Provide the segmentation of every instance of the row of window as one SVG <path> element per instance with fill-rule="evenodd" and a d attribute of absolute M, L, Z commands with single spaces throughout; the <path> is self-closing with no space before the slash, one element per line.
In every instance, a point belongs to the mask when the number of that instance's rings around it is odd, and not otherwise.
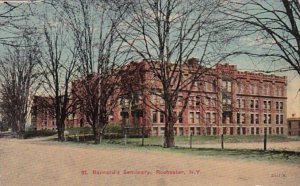
<path fill-rule="evenodd" d="M 160 112 L 155 110 L 153 111 L 152 112 L 152 122 L 155 123 L 164 123 L 165 121 L 165 117 L 163 113 L 164 112 Z M 178 116 L 178 114 L 180 113 L 175 113 L 178 117 L 177 120 L 178 118 L 177 122 L 179 123 L 183 123 L 183 121 L 182 117 Z M 199 118 L 200 116 L 200 112 L 198 116 Z"/>
<path fill-rule="evenodd" d="M 255 135 L 264 134 L 265 132 L 270 135 L 275 134 L 284 134 L 284 128 L 282 127 L 277 127 L 272 129 L 272 127 L 265 128 L 253 127 L 251 127 L 248 131 L 246 127 L 235 127 L 237 128 L 231 127 L 222 127 L 223 131 L 219 131 L 221 130 L 221 128 L 213 127 L 194 127 L 188 128 L 190 129 L 185 131 L 183 127 L 174 127 L 174 134 L 177 135 L 181 136 L 186 134 L 187 135 L 191 134 L 196 135 L 216 135 L 219 133 L 217 132 L 229 135 L 233 135 L 235 134 L 240 135 L 244 135 L 248 134 Z M 157 135 L 163 135 L 165 131 L 164 127 L 153 127 L 152 131 L 152 135 L 156 136 Z"/>
<path fill-rule="evenodd" d="M 261 93 L 261 94 L 265 95 L 269 95 L 273 94 L 275 96 L 284 96 L 284 88 L 282 87 L 277 86 L 273 88 L 272 89 L 272 85 L 266 84 L 264 85 L 260 84 L 261 86 L 260 86 L 256 84 L 250 84 L 246 85 L 242 83 L 238 83 L 238 93 L 242 93 L 257 94 Z"/>
<path fill-rule="evenodd" d="M 206 112 L 205 115 L 205 123 L 208 124 L 215 124 L 217 120 L 217 113 L 215 112 Z M 164 123 L 164 114 L 161 112 L 156 111 L 152 111 L 152 122 L 155 123 Z M 200 123 L 200 112 L 189 112 L 189 123 Z M 240 112 L 236 114 L 236 122 L 239 124 L 245 124 L 246 122 L 246 114 L 244 113 L 240 113 Z M 250 116 L 250 124 L 260 124 L 260 118 L 258 113 L 251 113 Z M 263 123 L 266 124 L 272 124 L 272 114 L 268 113 L 264 113 L 262 116 Z M 275 123 L 278 124 L 283 124 L 284 119 L 284 115 L 282 114 L 276 114 L 275 119 Z M 223 116 L 223 123 L 230 124 L 231 122 L 231 117 L 229 116 Z M 183 118 L 182 117 L 178 117 L 178 123 L 182 123 L 183 122 Z M 178 114 L 177 112 L 176 115 Z"/>
<path fill-rule="evenodd" d="M 275 101 L 266 100 L 262 101 L 262 105 L 260 107 L 260 103 L 259 100 L 255 99 L 251 99 L 249 102 L 249 108 L 254 109 L 258 109 L 261 107 L 262 109 L 271 110 L 274 104 L 275 109 L 278 110 L 283 110 L 284 106 L 282 101 Z M 204 105 L 208 107 L 214 107 L 216 106 L 217 98 L 213 96 L 209 97 L 210 96 L 206 96 L 204 99 Z M 188 105 L 191 106 L 199 106 L 201 103 L 201 97 L 200 95 L 198 96 L 190 96 L 188 99 Z M 247 108 L 246 104 L 247 100 L 240 98 L 238 98 L 236 102 L 236 107 L 239 108 Z M 155 96 L 152 96 L 152 103 L 154 104 L 158 104 L 163 105 L 164 103 L 163 99 L 158 96 L 153 95 Z M 183 106 L 184 104 L 184 100 L 183 96 L 178 96 L 178 98 L 177 102 L 179 106 Z M 231 104 L 231 98 L 227 98 L 229 99 L 223 99 L 223 104 Z"/>
<path fill-rule="evenodd" d="M 251 100 L 250 100 L 249 104 L 249 108 L 254 109 L 258 109 L 260 107 L 259 102 L 257 99 L 253 99 Z M 272 101 L 268 100 L 264 100 L 262 103 L 262 109 L 264 109 L 271 110 L 272 106 Z M 246 108 L 246 100 L 244 99 L 237 99 L 236 106 L 238 108 Z M 278 110 L 283 110 L 283 102 L 281 101 L 276 101 L 275 104 L 275 109 Z"/>
<path fill-rule="evenodd" d="M 272 115 L 269 113 L 264 113 L 263 116 L 263 123 L 266 124 L 272 124 Z M 260 123 L 259 118 L 259 114 L 250 114 L 250 124 L 258 124 Z M 237 113 L 237 123 L 245 124 L 245 113 Z M 283 114 L 276 114 L 276 124 L 283 124 L 283 120 L 284 120 Z"/>

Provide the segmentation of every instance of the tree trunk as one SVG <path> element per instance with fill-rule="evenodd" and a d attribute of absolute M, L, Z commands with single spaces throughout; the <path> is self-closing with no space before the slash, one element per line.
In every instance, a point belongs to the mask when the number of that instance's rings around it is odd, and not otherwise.
<path fill-rule="evenodd" d="M 170 148 L 175 146 L 174 135 L 174 123 L 176 122 L 174 118 L 173 108 L 170 100 L 165 99 L 165 113 L 166 111 L 165 118 L 165 125 L 164 142 L 164 148 Z M 168 95 L 167 97 L 169 97 Z"/>
<path fill-rule="evenodd" d="M 170 123 L 169 126 L 167 130 L 165 130 L 164 141 L 164 148 L 170 148 L 175 146 L 174 138 L 174 134 L 173 125 L 172 127 Z M 167 128 L 166 126 L 165 128 Z"/>
<path fill-rule="evenodd" d="M 100 126 L 95 126 L 94 128 L 93 126 L 94 138 L 94 143 L 97 144 L 101 144 L 103 136 L 103 132 L 102 134 Z"/>
<path fill-rule="evenodd" d="M 58 126 L 57 124 L 58 134 L 58 141 L 63 142 L 65 141 L 64 134 L 64 128 L 61 122 L 59 120 Z"/>
<path fill-rule="evenodd" d="M 61 141 L 62 137 L 62 133 L 61 126 L 59 126 L 58 129 L 58 141 L 60 141 L 61 143 L 62 139 Z"/>
<path fill-rule="evenodd" d="M 94 138 L 95 144 L 100 144 L 100 135 L 97 131 L 95 134 L 95 140 Z"/>
<path fill-rule="evenodd" d="M 169 113 L 169 114 L 166 120 L 165 129 L 164 138 L 165 136 L 164 141 L 164 148 L 170 148 L 175 146 L 174 133 L 174 126 L 173 115 Z"/>

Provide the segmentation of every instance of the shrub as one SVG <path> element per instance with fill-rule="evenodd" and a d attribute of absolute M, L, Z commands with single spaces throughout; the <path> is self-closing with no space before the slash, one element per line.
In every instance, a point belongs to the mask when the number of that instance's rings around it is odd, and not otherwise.
<path fill-rule="evenodd" d="M 40 130 L 36 130 L 38 131 L 32 130 L 25 131 L 24 139 L 25 137 L 25 139 L 30 138 L 36 137 L 51 136 L 57 133 L 57 131 L 48 129 L 44 129 Z"/>
<path fill-rule="evenodd" d="M 65 130 L 69 132 L 69 135 L 82 134 L 88 134 L 92 133 L 92 129 L 89 127 L 79 127 L 75 128 L 69 128 Z"/>
<path fill-rule="evenodd" d="M 120 125 L 108 125 L 105 130 L 105 133 L 115 133 L 122 134 L 122 132 L 123 134 L 122 129 Z"/>

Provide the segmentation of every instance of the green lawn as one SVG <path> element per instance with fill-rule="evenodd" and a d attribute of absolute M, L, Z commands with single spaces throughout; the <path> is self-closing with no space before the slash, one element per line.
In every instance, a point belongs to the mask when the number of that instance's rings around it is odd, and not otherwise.
<path fill-rule="evenodd" d="M 228 158 L 249 160 L 262 161 L 266 161 L 284 163 L 300 164 L 300 152 L 289 151 L 285 150 L 268 150 L 266 151 L 254 149 L 226 149 L 222 150 L 219 148 L 192 148 L 192 149 L 178 146 L 174 148 L 162 148 L 162 137 L 154 137 L 144 138 L 144 146 L 141 146 L 142 138 L 128 138 L 125 145 L 125 139 L 104 139 L 102 144 L 98 145 L 94 145 L 93 140 L 78 143 L 74 143 L 74 141 L 70 141 L 66 143 L 58 143 L 62 145 L 83 146 L 87 145 L 91 148 L 106 148 L 110 149 L 112 148 L 128 150 L 134 150 L 152 152 L 161 152 L 182 153 L 187 154 L 193 156 L 207 156 L 224 157 Z M 263 136 L 224 136 L 224 143 L 226 148 L 226 143 L 253 142 L 263 142 Z M 213 144 L 217 143 L 220 144 L 220 136 L 193 136 L 193 144 Z M 268 136 L 268 142 L 275 142 L 300 141 L 300 137 L 274 136 Z M 189 137 L 181 136 L 175 136 L 176 145 L 189 144 Z"/>
<path fill-rule="evenodd" d="M 242 136 L 238 135 L 236 136 L 224 136 L 224 143 L 238 143 L 257 142 L 263 142 L 263 136 L 256 135 Z M 202 144 L 213 144 L 220 143 L 221 139 L 220 136 L 193 136 L 192 139 L 192 143 L 193 145 Z M 300 137 L 292 137 L 276 135 L 269 135 L 271 136 L 267 136 L 267 141 L 270 142 L 281 142 L 296 141 L 300 141 Z M 163 136 L 156 136 L 158 137 L 154 137 L 144 138 L 144 144 L 147 145 L 162 145 L 163 140 Z M 190 137 L 186 136 L 176 136 L 175 139 L 175 144 L 180 145 L 188 145 L 190 141 Z M 138 145 L 142 144 L 142 138 L 127 138 L 127 144 Z M 110 143 L 119 144 L 124 143 L 124 138 L 120 139 L 104 140 L 107 142 L 105 143 Z"/>

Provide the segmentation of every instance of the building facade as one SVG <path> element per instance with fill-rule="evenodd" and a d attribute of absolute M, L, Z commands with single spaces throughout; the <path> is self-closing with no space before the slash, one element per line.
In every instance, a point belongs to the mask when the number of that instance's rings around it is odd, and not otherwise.
<path fill-rule="evenodd" d="M 273 75 L 266 75 L 261 73 L 243 72 L 237 70 L 236 66 L 227 64 L 222 65 L 220 64 L 209 70 L 196 81 L 195 81 L 188 99 L 188 104 L 181 117 L 178 118 L 174 126 L 174 131 L 176 135 L 188 135 L 192 133 L 195 135 L 218 135 L 222 134 L 231 135 L 261 135 L 265 132 L 270 135 L 287 135 L 286 111 L 287 91 L 287 78 Z M 151 132 L 153 136 L 163 135 L 165 119 L 163 113 L 158 110 L 163 110 L 164 106 L 163 100 L 158 96 L 141 93 L 137 96 L 139 103 L 135 106 L 138 110 L 140 118 L 134 118 L 134 111 L 126 115 L 126 112 L 130 106 L 130 100 L 124 100 L 120 107 L 115 109 L 115 112 L 122 113 L 118 116 L 114 115 L 113 120 L 122 124 L 135 123 L 138 121 L 138 126 L 146 126 Z M 149 88 L 153 84 L 150 71 L 146 67 L 141 70 L 144 75 L 143 81 L 136 81 L 145 85 Z M 182 90 L 179 94 L 174 112 L 179 113 L 184 105 L 185 96 L 186 92 Z M 156 106 L 154 108 L 144 102 L 150 102 Z M 122 114 L 126 116 L 126 121 L 122 120 Z M 159 85 L 154 87 L 159 91 Z M 137 88 L 142 85 L 136 85 Z M 134 74 L 138 74 L 135 70 Z M 183 74 L 188 76 L 190 74 Z"/>
<path fill-rule="evenodd" d="M 289 118 L 287 119 L 288 125 L 288 135 L 293 136 L 300 136 L 300 117 L 296 118 L 298 117 L 291 117 L 293 118 Z"/>
<path fill-rule="evenodd" d="M 273 75 L 268 75 L 260 73 L 245 72 L 237 70 L 236 66 L 227 64 L 222 65 L 220 64 L 212 68 L 205 70 L 203 74 L 193 82 L 189 93 L 184 89 L 179 93 L 174 110 L 177 116 L 174 128 L 175 135 L 218 135 L 222 134 L 231 135 L 261 135 L 265 132 L 270 135 L 284 135 L 288 134 L 287 120 L 286 116 L 287 106 L 287 78 Z M 165 118 L 163 113 L 161 112 L 164 108 L 164 100 L 153 91 L 161 92 L 161 85 L 155 77 L 146 62 L 132 62 L 121 70 L 120 89 L 118 103 L 109 116 L 109 122 L 129 128 L 144 128 L 148 134 L 154 136 L 163 135 Z M 81 110 L 77 109 L 67 123 L 72 123 L 73 127 L 87 125 Z M 188 70 L 183 74 L 183 78 L 188 78 L 190 74 Z M 43 119 L 35 123 L 45 123 Z M 73 88 L 73 94 L 77 91 Z M 178 115 L 182 110 L 182 116 Z M 187 69 L 189 67 L 184 67 L 183 70 Z"/>

